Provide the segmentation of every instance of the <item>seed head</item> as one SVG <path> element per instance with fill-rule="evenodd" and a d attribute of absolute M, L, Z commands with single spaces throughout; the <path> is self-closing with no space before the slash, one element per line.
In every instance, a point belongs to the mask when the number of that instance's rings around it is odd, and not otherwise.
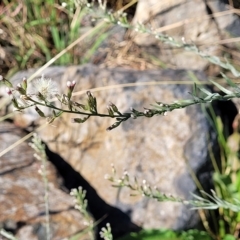
<path fill-rule="evenodd" d="M 35 89 L 37 96 L 40 92 L 41 97 L 42 95 L 44 99 L 49 99 L 53 97 L 57 92 L 57 89 L 55 83 L 49 78 L 45 78 L 43 74 L 42 76 L 39 80 L 38 78 L 34 84 L 34 91 Z"/>

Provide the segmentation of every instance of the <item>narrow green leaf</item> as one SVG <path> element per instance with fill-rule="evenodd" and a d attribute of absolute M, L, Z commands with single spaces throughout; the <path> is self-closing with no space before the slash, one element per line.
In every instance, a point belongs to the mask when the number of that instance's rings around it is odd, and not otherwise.
<path fill-rule="evenodd" d="M 73 122 L 76 123 L 83 123 L 91 117 L 89 116 L 85 117 L 83 119 L 79 118 L 73 118 Z"/>
<path fill-rule="evenodd" d="M 205 209 L 212 210 L 220 208 L 216 205 L 201 205 L 198 207 L 193 207 L 189 208 L 192 210 Z"/>
<path fill-rule="evenodd" d="M 196 96 L 197 96 L 197 86 L 195 82 L 194 81 L 193 90 L 193 95 Z"/>
<path fill-rule="evenodd" d="M 33 47 L 29 49 L 25 54 L 22 59 L 22 61 L 20 67 L 23 68 L 26 66 L 29 59 L 34 52 L 36 48 L 34 47 Z"/>
<path fill-rule="evenodd" d="M 210 103 L 213 99 L 213 95 L 209 96 L 208 96 L 204 98 L 204 101 L 209 101 Z"/>
<path fill-rule="evenodd" d="M 51 32 L 55 47 L 59 52 L 61 49 L 61 45 L 60 41 L 61 41 L 60 39 L 59 32 L 58 28 L 54 26 L 51 27 Z"/>
<path fill-rule="evenodd" d="M 233 92 L 225 88 L 216 82 L 215 82 L 211 80 L 210 81 L 223 92 L 227 94 L 233 94 Z"/>
<path fill-rule="evenodd" d="M 222 76 L 227 82 L 229 86 L 240 89 L 234 82 L 223 73 L 222 72 L 220 73 Z"/>
<path fill-rule="evenodd" d="M 212 94 L 211 92 L 204 88 L 199 87 L 198 89 L 204 93 L 209 96 L 213 95 Z"/>

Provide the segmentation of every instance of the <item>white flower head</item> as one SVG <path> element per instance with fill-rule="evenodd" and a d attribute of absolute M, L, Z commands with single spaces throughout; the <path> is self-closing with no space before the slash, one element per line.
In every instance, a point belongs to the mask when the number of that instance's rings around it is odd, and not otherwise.
<path fill-rule="evenodd" d="M 51 99 L 58 92 L 57 89 L 56 84 L 49 78 L 45 78 L 43 74 L 42 77 L 36 80 L 33 84 L 34 91 L 36 94 L 36 96 L 39 92 L 45 99 Z"/>
<path fill-rule="evenodd" d="M 62 2 L 62 6 L 64 9 L 67 5 L 67 3 L 66 2 Z"/>

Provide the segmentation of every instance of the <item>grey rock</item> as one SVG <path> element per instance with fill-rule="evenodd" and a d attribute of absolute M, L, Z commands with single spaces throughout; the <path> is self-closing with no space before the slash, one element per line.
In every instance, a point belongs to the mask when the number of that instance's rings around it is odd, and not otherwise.
<path fill-rule="evenodd" d="M 13 232 L 19 240 L 45 239 L 39 237 L 36 231 L 34 231 L 34 225 L 45 226 L 44 189 L 44 184 L 42 178 L 38 172 L 41 163 L 33 157 L 34 152 L 27 142 L 23 142 L 0 158 L 0 166 L 1 170 L 0 177 L 0 222 L 2 227 L 9 231 Z M 51 227 L 51 239 L 62 239 L 76 233 L 77 231 L 85 228 L 81 214 L 74 208 L 73 198 L 68 194 L 64 192 L 60 189 L 61 186 L 55 169 L 49 161 L 47 168 L 47 175 L 49 183 L 49 202 L 50 212 L 56 213 L 50 216 L 51 220 L 50 229 Z M 0 125 L 0 152 L 22 138 L 25 134 L 22 130 L 11 123 L 1 122 Z"/>
<path fill-rule="evenodd" d="M 105 201 L 123 210 L 131 213 L 132 221 L 138 225 L 149 228 L 172 228 L 179 229 L 196 225 L 199 220 L 197 213 L 192 211 L 180 204 L 172 203 L 161 203 L 151 200 L 146 200 L 140 196 L 130 197 L 130 190 L 125 188 L 119 189 L 112 188 L 110 183 L 104 179 L 104 175 L 111 172 L 111 163 L 113 163 L 120 177 L 124 169 L 128 171 L 131 178 L 135 176 L 141 181 L 145 179 L 151 186 L 157 186 L 160 191 L 187 199 L 191 198 L 190 192 L 195 192 L 197 188 L 188 171 L 187 163 L 196 173 L 208 160 L 208 152 L 207 148 L 209 133 L 213 133 L 200 106 L 192 106 L 187 109 L 178 110 L 171 112 L 166 116 L 157 116 L 148 119 L 142 118 L 129 120 L 116 129 L 107 133 L 106 128 L 115 122 L 111 119 L 91 118 L 83 124 L 75 124 L 71 122 L 72 114 L 65 114 L 59 119 L 39 131 L 40 136 L 49 146 L 53 150 L 58 153 L 83 175 Z M 98 100 L 99 112 L 107 112 L 106 107 L 110 101 L 117 105 L 120 111 L 125 112 L 131 107 L 141 110 L 145 107 L 149 107 L 156 101 L 170 103 L 176 100 L 190 98 L 191 88 L 182 81 L 187 80 L 191 82 L 191 78 L 185 70 L 154 70 L 142 72 L 118 68 L 114 69 L 102 69 L 91 64 L 82 66 L 62 67 L 50 67 L 44 73 L 47 77 L 51 77 L 58 85 L 62 92 L 66 92 L 66 82 L 74 80 L 77 82 L 75 92 L 80 92 L 73 98 L 82 103 L 86 102 L 86 90 L 90 88 Z M 15 85 L 22 77 L 31 75 L 35 70 L 30 70 L 26 72 L 21 72 L 15 75 L 12 79 Z M 29 123 L 28 116 L 23 113 L 20 118 L 22 123 L 27 122 L 26 127 Z M 205 76 L 200 72 L 193 72 L 200 81 L 205 80 Z M 126 84 L 131 82 L 137 85 L 130 87 L 115 87 L 119 84 Z M 42 125 L 46 120 L 36 118 L 35 123 Z M 14 121 L 18 124 L 20 115 L 15 115 Z M 172 84 L 172 80 L 178 80 L 178 84 Z M 106 89 L 97 90 L 105 85 Z M 153 85 L 153 81 L 159 84 Z M 210 182 L 210 178 L 204 180 Z M 209 168 L 204 170 L 208 172 Z"/>
<path fill-rule="evenodd" d="M 134 17 L 133 23 L 141 22 L 151 26 L 157 32 L 166 34 L 181 42 L 182 38 L 189 43 L 193 42 L 197 44 L 206 43 L 213 43 L 220 40 L 223 36 L 227 36 L 231 35 L 235 36 L 239 36 L 239 27 L 240 19 L 233 12 L 220 16 L 210 17 L 209 9 L 213 13 L 218 13 L 227 10 L 227 5 L 219 1 L 201 1 L 203 0 L 189 1 L 182 0 L 174 1 L 163 1 L 153 0 L 149 1 L 141 0 L 138 3 L 136 13 Z M 171 64 L 177 68 L 200 70 L 203 70 L 208 64 L 208 62 L 195 54 L 181 49 L 172 48 L 164 44 L 163 44 L 152 35 L 139 33 L 133 33 L 132 35 L 134 40 L 138 45 L 146 47 L 145 51 L 151 54 L 163 61 Z M 201 50 L 210 55 L 217 55 L 221 52 L 216 45 L 209 45 L 201 46 Z"/>
<path fill-rule="evenodd" d="M 224 35 L 228 37 L 229 35 L 233 37 L 235 37 L 240 36 L 240 20 L 239 16 L 238 16 L 233 13 L 227 13 L 229 14 L 225 14 L 222 16 L 216 17 L 215 19 L 219 28 Z M 209 1 L 208 4 L 212 11 L 216 13 L 221 12 L 223 12 L 229 10 L 228 5 L 223 2 L 218 0 L 219 1 Z"/>

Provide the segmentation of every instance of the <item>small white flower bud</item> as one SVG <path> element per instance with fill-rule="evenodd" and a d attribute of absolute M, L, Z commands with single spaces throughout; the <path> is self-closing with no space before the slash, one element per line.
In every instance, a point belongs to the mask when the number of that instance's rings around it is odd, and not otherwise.
<path fill-rule="evenodd" d="M 132 114 L 131 113 L 131 118 L 136 119 L 137 118 L 136 115 Z"/>
<path fill-rule="evenodd" d="M 71 85 L 71 81 L 67 81 L 67 87 L 69 87 L 70 89 Z"/>
<path fill-rule="evenodd" d="M 10 88 L 6 88 L 6 92 L 8 95 L 12 95 L 12 90 Z"/>
<path fill-rule="evenodd" d="M 76 81 L 72 81 L 71 86 L 72 87 L 74 87 L 76 85 Z"/>
<path fill-rule="evenodd" d="M 144 114 L 148 114 L 149 112 L 148 108 L 147 110 L 144 110 Z"/>
<path fill-rule="evenodd" d="M 87 221 L 83 221 L 83 225 L 85 226 L 89 226 L 89 223 Z"/>
<path fill-rule="evenodd" d="M 61 6 L 64 8 L 68 5 L 67 4 L 66 2 L 62 2 Z"/>

